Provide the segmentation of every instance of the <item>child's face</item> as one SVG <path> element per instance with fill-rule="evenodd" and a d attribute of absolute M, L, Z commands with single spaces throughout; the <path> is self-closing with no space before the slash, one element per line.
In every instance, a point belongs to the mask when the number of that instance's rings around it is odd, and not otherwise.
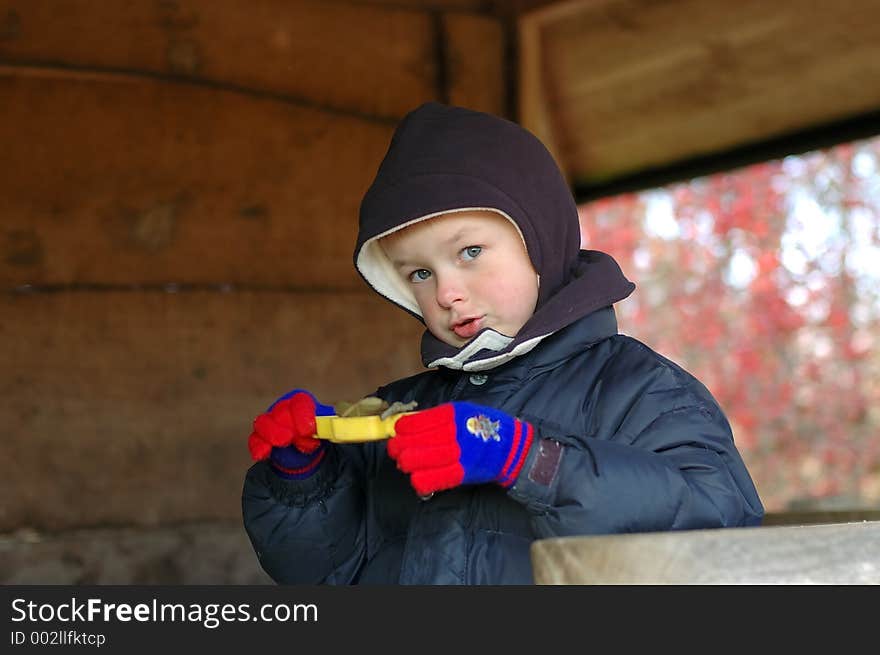
<path fill-rule="evenodd" d="M 456 347 L 462 346 L 482 328 L 489 327 L 507 336 L 513 337 L 533 314 L 538 297 L 538 278 L 516 227 L 505 217 L 490 211 L 465 211 L 440 215 L 414 224 L 381 239 L 380 244 L 397 272 L 413 292 L 427 327 L 439 339 Z"/>

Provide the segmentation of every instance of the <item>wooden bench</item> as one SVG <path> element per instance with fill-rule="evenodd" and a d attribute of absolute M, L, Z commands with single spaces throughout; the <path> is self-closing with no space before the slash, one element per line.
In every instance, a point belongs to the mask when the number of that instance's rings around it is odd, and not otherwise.
<path fill-rule="evenodd" d="M 842 522 L 822 522 L 832 518 L 841 518 L 840 514 L 820 512 L 791 515 L 773 515 L 760 527 L 550 538 L 532 543 L 531 556 L 536 584 L 626 585 L 649 584 L 880 584 L 880 520 L 846 520 Z"/>

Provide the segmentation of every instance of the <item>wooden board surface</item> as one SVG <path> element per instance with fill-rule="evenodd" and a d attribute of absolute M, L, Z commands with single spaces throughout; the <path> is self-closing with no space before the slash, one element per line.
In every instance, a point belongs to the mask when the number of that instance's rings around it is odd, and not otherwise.
<path fill-rule="evenodd" d="M 843 0 L 834 4 L 791 0 L 769 3 L 758 0 L 679 0 L 671 3 L 648 0 L 577 0 L 559 3 L 524 15 L 521 21 L 521 105 L 525 125 L 548 143 L 572 181 L 584 184 L 597 183 L 637 171 L 713 153 L 876 110 L 880 102 L 880 6 L 872 0 Z"/>
<path fill-rule="evenodd" d="M 360 200 L 387 149 L 393 126 L 215 89 L 112 75 L 71 75 L 46 70 L 44 75 L 0 69 L 0 141 L 4 144 L 0 156 L 0 282 L 1 286 L 88 284 L 114 285 L 180 283 L 359 289 L 363 286 L 352 265 Z"/>
<path fill-rule="evenodd" d="M 176 76 L 212 84 L 231 85 L 253 92 L 279 94 L 304 103 L 367 115 L 398 117 L 416 103 L 434 98 L 437 94 L 435 44 L 431 13 L 411 8 L 319 0 L 291 2 L 284 0 L 204 0 L 109 2 L 86 0 L 7 0 L 0 15 L 4 28 L 0 44 L 0 61 L 5 63 L 42 64 L 78 69 L 111 69 L 153 75 Z"/>
<path fill-rule="evenodd" d="M 862 508 L 854 507 L 849 509 L 825 510 L 821 509 L 809 510 L 796 510 L 773 512 L 766 513 L 762 521 L 762 526 L 776 526 L 803 525 L 827 523 L 846 523 L 868 521 L 880 521 L 880 508 Z"/>
<path fill-rule="evenodd" d="M 531 552 L 536 584 L 636 584 L 880 584 L 880 520 L 853 523 L 747 528 L 732 528 L 711 530 L 542 539 L 533 543 Z"/>
<path fill-rule="evenodd" d="M 505 105 L 508 79 L 508 69 L 506 59 L 506 37 L 502 23 L 492 18 L 462 14 L 446 14 L 443 19 L 448 81 L 447 96 L 450 103 L 502 116 L 506 115 L 508 109 Z"/>
<path fill-rule="evenodd" d="M 26 526 L 50 530 L 97 525 L 156 525 L 180 521 L 240 518 L 240 495 L 244 472 L 251 462 L 245 445 L 253 418 L 288 388 L 307 387 L 324 401 L 353 400 L 373 392 L 379 385 L 422 369 L 419 356 L 420 323 L 371 294 L 77 292 L 73 293 L 9 294 L 0 297 L 0 394 L 4 444 L 0 475 L 4 482 L 0 515 L 0 532 Z"/>

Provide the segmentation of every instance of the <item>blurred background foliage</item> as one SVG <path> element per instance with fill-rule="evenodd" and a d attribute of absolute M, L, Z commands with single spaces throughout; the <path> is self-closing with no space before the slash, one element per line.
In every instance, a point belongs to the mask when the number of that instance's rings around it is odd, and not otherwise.
<path fill-rule="evenodd" d="M 859 508 L 880 506 L 880 281 L 880 139 L 870 139 L 788 157 L 653 190 L 607 198 L 580 205 L 583 246 L 612 253 L 638 287 L 636 293 L 617 307 L 621 331 L 644 341 L 694 373 L 708 386 L 729 416 L 736 439 L 768 511 L 813 508 Z"/>

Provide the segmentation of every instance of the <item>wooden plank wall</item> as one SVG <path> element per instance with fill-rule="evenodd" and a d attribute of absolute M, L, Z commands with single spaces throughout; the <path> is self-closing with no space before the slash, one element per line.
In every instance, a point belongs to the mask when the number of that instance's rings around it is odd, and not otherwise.
<path fill-rule="evenodd" d="M 312 389 L 326 402 L 366 395 L 386 381 L 421 370 L 417 347 L 422 325 L 367 291 L 351 265 L 359 201 L 384 154 L 396 120 L 423 101 L 437 98 L 504 115 L 509 94 L 504 54 L 510 29 L 488 3 L 462 0 L 432 3 L 259 0 L 136 0 L 119 4 L 84 0 L 1 0 L 0 7 L 0 398 L 2 436 L 0 532 L 123 526 L 164 526 L 193 521 L 240 521 L 240 488 L 249 459 L 245 444 L 252 418 L 280 393 L 297 385 Z"/>

